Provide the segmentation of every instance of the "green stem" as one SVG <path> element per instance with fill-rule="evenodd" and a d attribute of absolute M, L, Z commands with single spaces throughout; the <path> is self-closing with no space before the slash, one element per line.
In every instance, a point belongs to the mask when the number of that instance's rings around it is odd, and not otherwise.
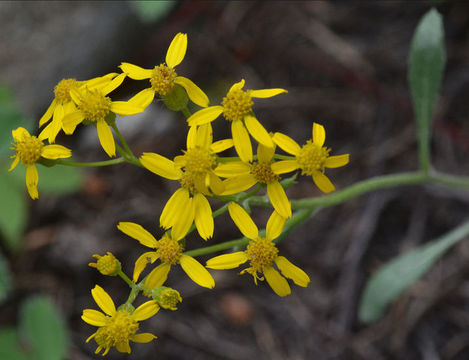
<path fill-rule="evenodd" d="M 120 132 L 117 127 L 116 123 L 112 121 L 111 126 L 112 128 L 115 132 L 120 142 L 124 148 L 126 153 L 131 157 L 135 158 L 132 151 L 125 140 Z"/>
<path fill-rule="evenodd" d="M 184 115 L 187 119 L 188 118 L 192 115 L 187 106 L 182 109 L 181 110 L 181 111 Z"/>
<path fill-rule="evenodd" d="M 132 287 L 132 289 L 136 287 L 136 284 L 130 280 L 130 278 L 121 270 L 116 274 L 118 275 L 128 284 L 131 289 Z"/>
<path fill-rule="evenodd" d="M 126 162 L 126 160 L 124 157 L 120 157 L 115 159 L 102 161 L 92 162 L 77 162 L 64 160 L 60 159 L 56 160 L 56 163 L 62 165 L 66 166 L 79 167 L 94 167 L 109 166 L 118 164 Z"/>
<path fill-rule="evenodd" d="M 469 177 L 465 177 L 449 175 L 440 173 L 434 171 L 430 173 L 431 182 L 444 185 L 451 187 L 455 187 L 460 188 L 469 189 Z"/>

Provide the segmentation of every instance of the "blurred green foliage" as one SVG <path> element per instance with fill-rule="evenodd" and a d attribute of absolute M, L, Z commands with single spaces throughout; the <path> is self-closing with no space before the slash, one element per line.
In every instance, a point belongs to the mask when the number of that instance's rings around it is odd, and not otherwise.
<path fill-rule="evenodd" d="M 130 5 L 135 11 L 138 16 L 142 22 L 155 22 L 167 16 L 177 3 L 177 1 L 131 1 Z"/>

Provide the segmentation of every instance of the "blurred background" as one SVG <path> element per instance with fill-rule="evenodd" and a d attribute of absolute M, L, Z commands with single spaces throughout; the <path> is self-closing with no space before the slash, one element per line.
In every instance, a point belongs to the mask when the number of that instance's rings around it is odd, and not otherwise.
<path fill-rule="evenodd" d="M 351 153 L 348 166 L 327 171 L 337 190 L 373 176 L 417 169 L 415 127 L 407 81 L 407 60 L 412 35 L 421 16 L 434 4 L 444 17 L 447 61 L 440 98 L 434 118 L 432 148 L 434 167 L 453 174 L 469 175 L 469 4 L 461 1 L 308 1 L 264 1 L 86 2 L 4 2 L 0 3 L 0 100 L 15 120 L 9 129 L 25 123 L 33 131 L 53 98 L 53 88 L 62 78 L 86 79 L 116 71 L 122 60 L 149 68 L 162 63 L 170 42 L 177 32 L 188 33 L 188 51 L 177 71 L 205 89 L 213 104 L 218 104 L 232 84 L 244 78 L 249 89 L 288 88 L 289 94 L 255 102 L 254 112 L 269 131 L 283 131 L 301 144 L 310 138 L 313 121 L 326 127 L 326 144 L 336 154 Z M 342 205 L 322 210 L 280 244 L 280 253 L 305 270 L 312 280 L 308 288 L 293 286 L 291 296 L 279 299 L 264 282 L 256 287 L 249 276 L 238 276 L 236 271 L 212 271 L 217 287 L 210 291 L 196 286 L 182 271 L 171 271 L 168 284 L 180 290 L 183 300 L 177 312 L 163 311 L 141 325 L 141 331 L 155 333 L 159 338 L 149 344 L 133 344 L 130 357 L 111 349 L 108 359 L 348 359 L 469 359 L 469 245 L 463 241 L 442 258 L 431 272 L 397 300 L 380 320 L 367 326 L 357 321 L 357 304 L 366 280 L 375 270 L 394 257 L 451 230 L 467 218 L 469 194 L 437 187 L 420 186 L 381 191 L 350 200 Z M 23 302 L 39 294 L 46 295 L 62 315 L 69 333 L 68 360 L 94 359 L 95 342 L 85 343 L 85 339 L 96 330 L 79 319 L 84 308 L 96 308 L 89 291 L 98 283 L 120 304 L 126 301 L 129 292 L 121 279 L 104 277 L 88 266 L 93 254 L 115 253 L 129 275 L 144 248 L 115 229 L 119 221 L 136 221 L 157 236 L 162 234 L 157 222 L 163 206 L 178 185 L 147 172 L 127 164 L 50 176 L 40 174 L 39 201 L 28 200 L 22 174 L 15 185 L 2 185 L 1 195 L 15 205 L 0 205 L 2 237 L 0 269 L 11 275 L 0 286 L 10 286 L 0 305 L 0 328 L 15 328 L 24 315 Z M 136 155 L 148 150 L 172 158 L 185 148 L 186 122 L 181 114 L 167 111 L 162 102 L 155 101 L 142 115 L 118 119 L 117 123 Z M 60 134 L 56 141 L 71 148 L 77 161 L 106 160 L 93 128 L 81 126 L 72 138 Z M 240 234 L 226 215 L 216 219 L 214 242 L 237 238 Z M 300 177 L 297 185 L 287 191 L 291 199 L 321 195 L 310 180 Z M 113 98 L 125 100 L 147 86 L 147 82 L 128 79 Z M 254 208 L 253 219 L 263 228 L 270 210 Z M 222 121 L 214 126 L 216 140 L 229 135 Z M 203 240 L 193 235 L 188 241 L 188 248 L 200 247 Z M 8 169 L 11 151 L 3 152 L 2 167 Z M 0 138 L 9 148 L 10 133 L 7 129 Z"/>

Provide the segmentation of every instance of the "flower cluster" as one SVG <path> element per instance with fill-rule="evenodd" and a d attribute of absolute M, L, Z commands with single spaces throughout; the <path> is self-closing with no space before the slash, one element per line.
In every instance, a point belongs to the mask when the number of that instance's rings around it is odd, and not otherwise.
<path fill-rule="evenodd" d="M 157 337 L 150 333 L 138 333 L 140 322 L 154 316 L 160 309 L 175 310 L 182 298 L 178 291 L 168 286 L 170 270 L 179 266 L 195 284 L 208 289 L 214 288 L 215 282 L 207 268 L 220 270 L 236 268 L 242 264 L 250 264 L 240 272 L 252 275 L 255 283 L 265 280 L 278 296 L 291 294 L 290 281 L 304 288 L 311 281 L 306 273 L 279 254 L 278 242 L 295 213 L 285 190 L 288 182 L 282 181 L 282 175 L 296 172 L 310 176 L 321 192 L 328 193 L 334 190 L 334 186 L 325 174 L 325 169 L 343 166 L 349 162 L 349 154 L 330 156 L 331 150 L 325 146 L 325 128 L 317 123 L 312 123 L 312 137 L 302 146 L 285 134 L 271 132 L 262 125 L 253 110 L 254 100 L 286 94 L 287 90 L 279 88 L 254 90 L 245 87 L 244 79 L 232 85 L 219 105 L 209 106 L 209 98 L 193 81 L 176 73 L 176 68 L 184 59 L 187 48 L 187 34 L 178 33 L 173 39 L 166 54 L 166 61 L 149 70 L 124 61 L 120 66 L 122 73 L 112 73 L 84 81 L 73 79 L 62 79 L 54 89 L 54 99 L 38 124 L 42 129 L 37 137 L 20 127 L 13 131 L 15 156 L 10 171 L 20 162 L 27 167 L 25 184 L 32 199 L 38 198 L 38 175 L 35 164 L 47 162 L 47 166 L 76 164 L 61 159 L 71 157 L 71 150 L 55 143 L 58 133 L 73 134 L 78 125 L 95 126 L 102 149 L 111 158 L 118 154 L 121 160 L 141 167 L 161 177 L 179 182 L 179 188 L 170 196 L 159 217 L 161 233 L 156 237 L 137 223 L 124 221 L 118 222 L 117 229 L 147 248 L 136 260 L 131 279 L 123 272 L 120 261 L 110 252 L 103 256 L 95 254 L 96 262 L 88 264 L 103 275 L 120 277 L 130 286 L 131 292 L 127 301 L 117 308 L 109 295 L 97 284 L 90 293 L 102 312 L 85 308 L 81 319 L 99 329 L 86 341 L 93 339 L 97 345 L 96 354 L 102 351 L 105 356 L 113 346 L 120 352 L 131 353 L 129 342 L 149 342 Z M 187 137 L 185 149 L 171 159 L 149 150 L 136 157 L 120 133 L 116 123 L 116 115 L 128 116 L 143 112 L 153 101 L 157 95 L 170 110 L 181 111 L 187 118 Z M 244 237 L 231 246 L 214 248 L 207 247 L 186 251 L 187 235 L 195 229 L 203 240 L 212 242 L 215 234 L 214 217 L 227 212 Z M 273 209 L 264 231 L 260 230 L 244 207 L 251 198 L 264 188 L 268 197 L 258 197 Z M 126 101 L 115 101 L 110 94 L 119 87 L 127 77 L 139 81 L 149 81 L 149 86 Z M 221 116 L 231 124 L 231 139 L 213 140 L 212 123 Z M 216 256 L 208 260 L 205 266 L 194 257 L 242 245 L 244 250 Z M 132 304 L 138 294 L 153 298 L 135 309 Z M 192 114 L 187 107 L 189 100 L 202 109 Z M 212 199 L 227 203 L 214 210 Z M 238 156 L 232 157 L 221 156 L 226 151 L 231 151 Z M 257 151 L 254 156 L 252 140 L 257 141 Z M 280 148 L 289 155 L 276 153 Z"/>

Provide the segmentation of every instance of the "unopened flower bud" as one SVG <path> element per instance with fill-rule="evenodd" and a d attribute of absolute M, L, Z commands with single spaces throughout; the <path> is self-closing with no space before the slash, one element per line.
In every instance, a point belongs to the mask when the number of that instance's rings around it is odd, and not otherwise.
<path fill-rule="evenodd" d="M 111 276 L 116 276 L 121 270 L 121 264 L 113 254 L 107 251 L 107 255 L 102 256 L 95 254 L 92 256 L 97 259 L 97 263 L 89 263 L 88 265 L 97 269 L 101 274 Z"/>
<path fill-rule="evenodd" d="M 158 303 L 161 308 L 172 310 L 177 310 L 177 304 L 183 301 L 178 291 L 168 287 L 161 286 L 151 291 L 151 295 L 154 300 Z"/>

